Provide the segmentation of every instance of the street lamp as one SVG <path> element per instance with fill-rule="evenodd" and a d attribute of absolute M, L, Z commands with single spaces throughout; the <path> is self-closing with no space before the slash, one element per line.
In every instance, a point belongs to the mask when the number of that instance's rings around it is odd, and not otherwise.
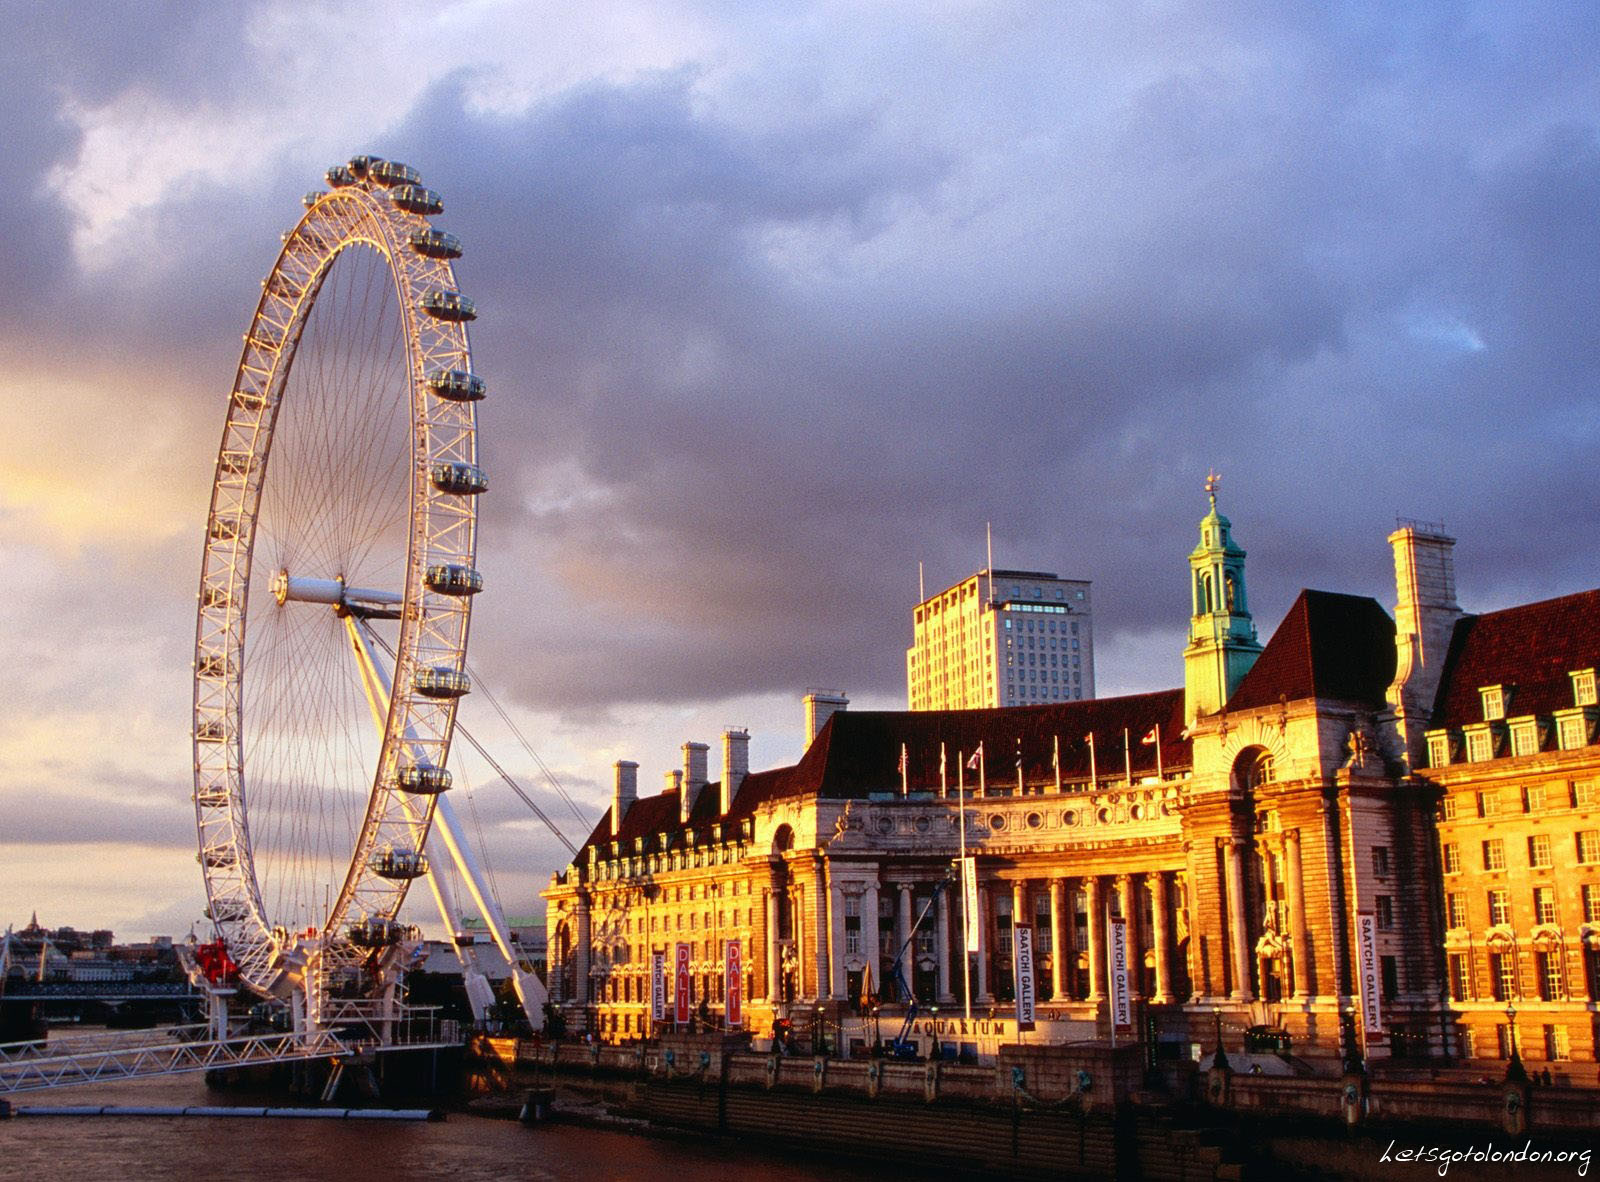
<path fill-rule="evenodd" d="M 1215 1026 L 1216 1050 L 1213 1062 L 1214 1067 L 1226 1069 L 1229 1065 L 1223 1046 L 1222 1011 L 1220 1006 L 1213 1005 L 1213 1011 Z"/>
<path fill-rule="evenodd" d="M 1516 1011 L 1513 1001 L 1508 1000 L 1505 1012 L 1506 1013 L 1510 1044 L 1510 1054 L 1505 1078 L 1509 1082 L 1521 1083 L 1527 1081 L 1527 1074 L 1520 1058 L 1515 1021 Z"/>

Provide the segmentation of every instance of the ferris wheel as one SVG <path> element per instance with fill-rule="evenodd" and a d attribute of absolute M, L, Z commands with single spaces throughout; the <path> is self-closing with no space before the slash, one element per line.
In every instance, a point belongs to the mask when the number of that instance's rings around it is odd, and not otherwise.
<path fill-rule="evenodd" d="M 215 468 L 200 581 L 193 696 L 194 805 L 210 917 L 245 987 L 267 998 L 310 989 L 311 966 L 369 961 L 407 938 L 398 914 L 413 881 L 427 876 L 443 914 L 452 911 L 426 853 L 430 829 L 452 830 L 447 765 L 458 702 L 472 688 L 465 666 L 471 604 L 483 581 L 475 567 L 478 498 L 488 483 L 477 461 L 476 408 L 486 384 L 473 373 L 467 328 L 476 311 L 453 278 L 461 243 L 429 222 L 443 203 L 407 165 L 360 155 L 327 171 L 328 188 L 305 196 L 306 213 L 286 235 L 246 335 Z M 472 862 L 445 831 L 451 855 Z"/>

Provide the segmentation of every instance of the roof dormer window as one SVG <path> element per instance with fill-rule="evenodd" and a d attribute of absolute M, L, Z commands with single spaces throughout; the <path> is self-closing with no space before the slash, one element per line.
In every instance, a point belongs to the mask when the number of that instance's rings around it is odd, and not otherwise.
<path fill-rule="evenodd" d="M 1590 668 L 1573 671 L 1569 674 L 1572 680 L 1575 706 L 1588 706 L 1597 704 L 1596 669 Z"/>
<path fill-rule="evenodd" d="M 1494 721 L 1504 719 L 1506 707 L 1506 695 L 1502 686 L 1496 685 L 1480 688 L 1484 721 Z"/>

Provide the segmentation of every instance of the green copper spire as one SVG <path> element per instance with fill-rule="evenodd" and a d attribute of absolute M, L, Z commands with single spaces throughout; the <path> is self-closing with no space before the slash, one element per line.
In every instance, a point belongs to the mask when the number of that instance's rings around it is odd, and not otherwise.
<path fill-rule="evenodd" d="M 1231 538 L 1231 522 L 1218 512 L 1216 502 L 1221 476 L 1209 471 L 1205 486 L 1211 509 L 1199 524 L 1200 543 L 1190 555 L 1192 607 L 1189 642 L 1185 650 L 1186 721 L 1191 724 L 1198 718 L 1220 710 L 1261 651 L 1248 607 L 1244 568 L 1245 553 Z"/>

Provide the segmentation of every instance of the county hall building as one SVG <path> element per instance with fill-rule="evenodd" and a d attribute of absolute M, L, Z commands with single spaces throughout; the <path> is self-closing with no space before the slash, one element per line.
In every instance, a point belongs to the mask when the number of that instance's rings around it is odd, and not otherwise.
<path fill-rule="evenodd" d="M 617 763 L 612 807 L 547 891 L 551 994 L 571 1028 L 622 1041 L 651 1033 L 651 954 L 690 946 L 693 1006 L 719 1020 L 726 995 L 725 944 L 735 940 L 742 955 L 743 1024 L 761 1038 L 778 1018 L 821 1022 L 842 1038 L 867 1034 L 861 1010 L 882 1001 L 881 1034 L 894 1033 L 893 965 L 904 948 L 904 977 L 924 1004 L 918 1030 L 974 1046 L 1015 1036 L 1012 930 L 1033 928 L 1040 1041 L 1109 1037 L 1108 932 L 1111 916 L 1126 920 L 1130 989 L 1143 1032 L 1184 1054 L 1223 1025 L 1288 1032 L 1297 1056 L 1335 1058 L 1355 1038 L 1369 1057 L 1498 1058 L 1515 1045 L 1525 1059 L 1594 1061 L 1600 993 L 1600 749 L 1596 742 L 1600 590 L 1474 616 L 1456 605 L 1451 539 L 1435 526 L 1405 523 L 1391 535 L 1398 595 L 1392 612 L 1367 596 L 1303 590 L 1264 645 L 1252 624 L 1243 552 L 1213 499 L 1188 562 L 1191 609 L 1182 688 L 1129 696 L 982 709 L 857 712 L 837 693 L 806 697 L 808 747 L 796 765 L 751 773 L 746 732 L 725 732 L 717 781 L 708 776 L 708 744 L 688 742 L 659 794 L 640 795 L 635 764 Z M 964 918 L 963 891 L 942 889 L 963 849 L 977 859 L 977 908 Z"/>

